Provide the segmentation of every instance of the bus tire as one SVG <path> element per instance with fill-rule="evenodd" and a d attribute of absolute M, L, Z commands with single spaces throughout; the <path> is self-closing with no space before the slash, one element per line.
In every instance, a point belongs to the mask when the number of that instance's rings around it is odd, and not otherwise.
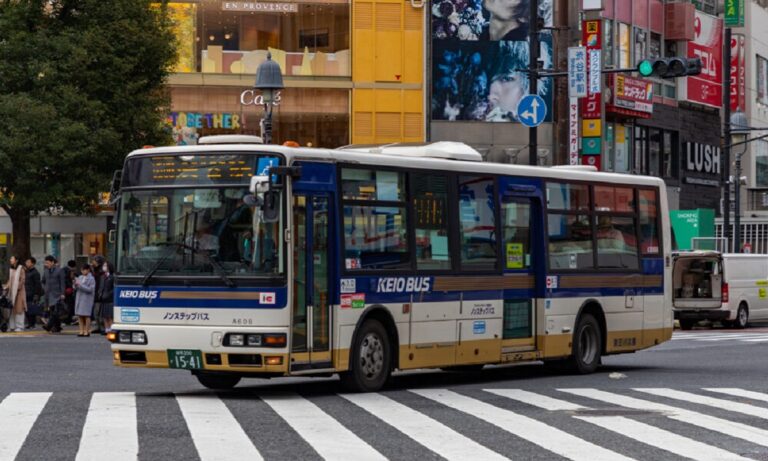
<path fill-rule="evenodd" d="M 202 386 L 210 389 L 219 390 L 226 390 L 234 388 L 239 382 L 241 380 L 241 376 L 228 374 L 215 374 L 203 372 L 194 374 Z"/>
<path fill-rule="evenodd" d="M 749 311 L 746 303 L 742 302 L 739 306 L 737 312 L 735 320 L 733 322 L 733 327 L 737 329 L 743 329 L 748 326 L 749 318 Z"/>
<path fill-rule="evenodd" d="M 573 372 L 580 374 L 588 374 L 594 372 L 601 362 L 602 340 L 601 330 L 597 321 L 593 315 L 589 313 L 583 313 L 580 317 L 573 335 L 572 355 L 567 360 L 567 367 Z"/>
<path fill-rule="evenodd" d="M 342 386 L 351 392 L 374 392 L 380 390 L 386 383 L 390 376 L 392 359 L 391 354 L 390 339 L 385 328 L 378 320 L 368 319 L 363 323 L 355 337 L 351 352 L 349 370 L 340 374 Z"/>
<path fill-rule="evenodd" d="M 681 330 L 692 330 L 693 326 L 697 323 L 695 320 L 689 319 L 680 319 L 679 322 Z"/>

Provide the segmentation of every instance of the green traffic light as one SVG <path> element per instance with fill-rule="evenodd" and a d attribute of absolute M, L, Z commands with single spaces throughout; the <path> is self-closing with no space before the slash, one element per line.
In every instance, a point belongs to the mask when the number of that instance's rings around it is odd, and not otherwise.
<path fill-rule="evenodd" d="M 638 66 L 638 71 L 641 75 L 646 77 L 651 75 L 653 72 L 653 66 L 651 62 L 647 60 L 642 60 Z"/>

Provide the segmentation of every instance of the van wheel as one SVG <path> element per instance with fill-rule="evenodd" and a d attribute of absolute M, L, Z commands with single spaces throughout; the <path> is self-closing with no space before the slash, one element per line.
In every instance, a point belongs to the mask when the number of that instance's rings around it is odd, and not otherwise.
<path fill-rule="evenodd" d="M 364 322 L 357 335 L 351 350 L 350 369 L 340 375 L 342 386 L 353 392 L 374 392 L 379 390 L 384 386 L 390 375 L 392 358 L 389 338 L 385 329 L 379 321 L 370 318 Z"/>
<path fill-rule="evenodd" d="M 242 376 L 226 374 L 215 374 L 202 372 L 196 374 L 196 377 L 203 386 L 210 389 L 219 390 L 226 390 L 234 388 L 238 384 Z"/>
<path fill-rule="evenodd" d="M 696 321 L 689 319 L 680 319 L 679 322 L 681 330 L 691 330 L 696 323 Z"/>
<path fill-rule="evenodd" d="M 572 355 L 566 362 L 567 368 L 580 374 L 586 374 L 594 372 L 600 364 L 602 344 L 601 331 L 598 323 L 593 315 L 586 313 L 581 316 L 578 322 L 573 337 Z"/>
<path fill-rule="evenodd" d="M 738 308 L 736 318 L 733 322 L 733 327 L 739 329 L 743 329 L 747 327 L 749 319 L 749 314 L 748 309 L 745 303 L 741 303 Z"/>

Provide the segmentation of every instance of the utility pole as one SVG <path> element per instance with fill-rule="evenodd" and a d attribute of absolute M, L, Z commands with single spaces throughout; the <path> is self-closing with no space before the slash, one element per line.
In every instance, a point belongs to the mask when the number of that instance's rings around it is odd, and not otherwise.
<path fill-rule="evenodd" d="M 529 94 L 538 95 L 538 82 L 539 74 L 538 63 L 540 49 L 539 51 L 538 8 L 538 0 L 530 0 L 529 25 Z M 529 165 L 536 166 L 538 157 L 537 152 L 537 127 L 531 127 L 529 130 Z"/>
<path fill-rule="evenodd" d="M 721 181 L 725 184 L 723 195 L 723 236 L 727 245 L 723 252 L 730 252 L 729 248 L 731 241 L 730 215 L 731 211 L 730 202 L 730 164 L 731 142 L 731 121 L 730 92 L 731 88 L 730 81 L 731 49 L 731 44 L 732 30 L 729 26 L 725 28 L 723 67 L 724 71 L 723 78 L 723 127 L 724 125 L 723 134 L 724 139 L 723 144 L 723 168 Z M 735 232 L 740 235 L 740 229 L 736 229 Z M 732 251 L 739 251 L 735 247 Z"/>

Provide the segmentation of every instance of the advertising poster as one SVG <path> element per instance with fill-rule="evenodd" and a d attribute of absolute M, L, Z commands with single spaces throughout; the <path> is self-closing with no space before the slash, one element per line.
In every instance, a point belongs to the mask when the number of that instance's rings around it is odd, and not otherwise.
<path fill-rule="evenodd" d="M 529 92 L 528 74 L 529 48 L 528 42 L 529 6 L 528 1 L 512 2 L 505 0 L 445 0 L 433 2 L 431 12 L 433 45 L 432 50 L 432 119 L 437 120 L 462 121 L 517 122 L 516 108 L 520 99 Z M 552 69 L 552 35 L 544 31 L 541 35 L 540 56 L 545 69 Z M 551 121 L 552 107 L 552 78 L 539 79 L 538 93 L 547 103 L 547 121 Z M 552 25 L 552 0 L 539 0 L 539 15 L 545 25 Z"/>
<path fill-rule="evenodd" d="M 694 20 L 694 40 L 689 42 L 687 48 L 687 57 L 692 58 L 699 57 L 702 63 L 702 70 L 700 75 L 679 79 L 687 100 L 693 102 L 719 108 L 722 104 L 722 70 L 723 66 L 722 55 L 723 20 L 696 10 Z"/>

